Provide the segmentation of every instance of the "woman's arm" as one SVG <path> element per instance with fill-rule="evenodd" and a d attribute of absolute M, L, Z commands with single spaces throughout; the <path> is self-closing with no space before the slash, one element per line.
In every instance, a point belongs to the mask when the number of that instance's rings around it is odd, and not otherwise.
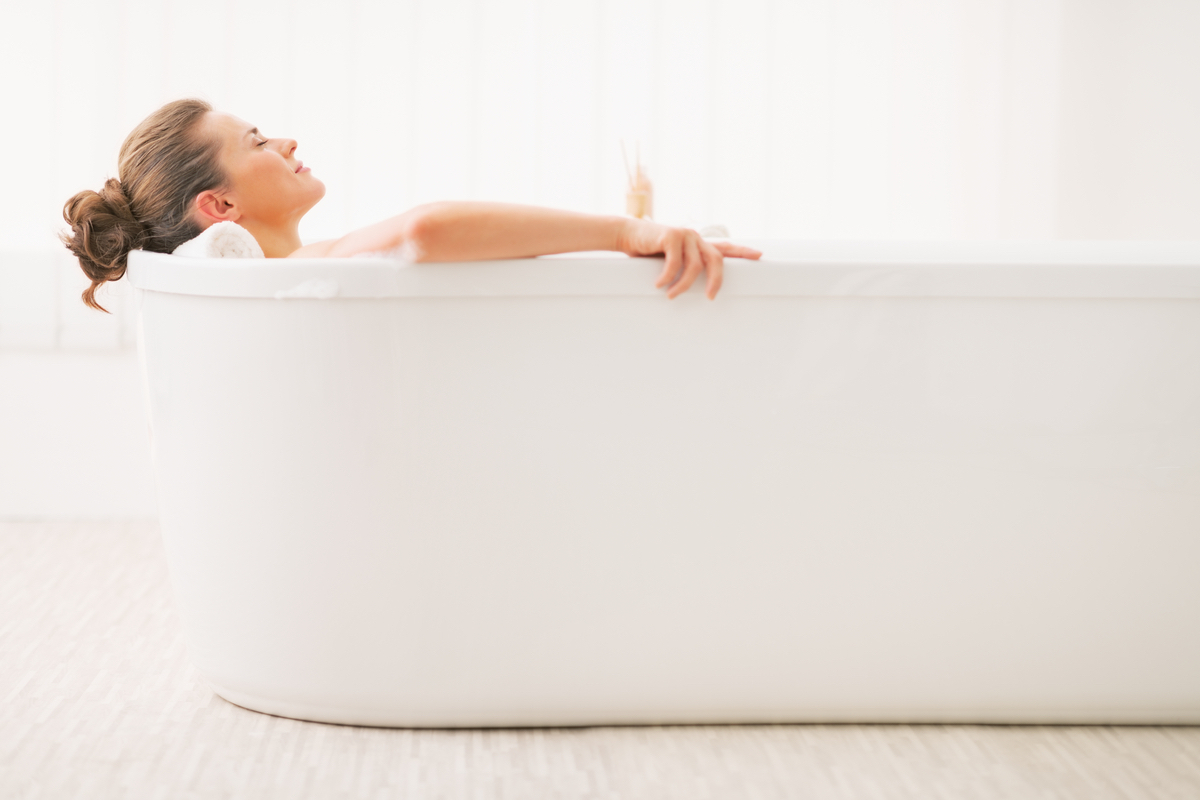
<path fill-rule="evenodd" d="M 497 203 L 462 201 L 432 203 L 416 207 L 407 212 L 353 232 L 339 239 L 314 243 L 291 253 L 289 257 L 346 257 L 366 252 L 379 252 L 404 247 L 408 256 L 417 262 L 462 261 L 530 257 L 547 254 L 596 250 L 619 250 L 618 236 L 624 225 L 624 217 L 600 216 L 540 207 Z"/>
<path fill-rule="evenodd" d="M 655 286 L 669 286 L 668 297 L 676 297 L 690 286 L 701 271 L 708 270 L 708 297 L 714 298 L 721 285 L 724 255 L 754 258 L 761 256 L 760 251 L 723 242 L 709 244 L 694 230 L 670 227 L 628 217 L 597 215 L 525 205 L 464 201 L 427 204 L 336 240 L 309 245 L 291 254 L 295 257 L 343 257 L 365 252 L 389 250 L 403 246 L 412 260 L 420 262 L 463 261 L 531 257 L 559 253 L 601 250 L 620 251 L 632 256 L 664 254 L 666 263 Z"/>
<path fill-rule="evenodd" d="M 620 252 L 622 236 L 629 218 L 589 214 L 543 207 L 501 203 L 462 201 L 434 203 L 419 208 L 420 212 L 410 222 L 409 230 L 411 254 L 415 261 L 465 261 L 489 259 L 522 258 L 559 253 L 603 250 Z"/>

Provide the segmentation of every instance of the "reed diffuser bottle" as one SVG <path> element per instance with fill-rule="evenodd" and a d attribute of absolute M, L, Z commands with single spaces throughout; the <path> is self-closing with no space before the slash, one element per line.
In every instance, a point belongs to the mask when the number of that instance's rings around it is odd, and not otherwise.
<path fill-rule="evenodd" d="M 653 219 L 653 186 L 645 170 L 640 161 L 640 144 L 635 144 L 635 169 L 631 172 L 624 144 L 622 140 L 622 153 L 628 180 L 628 186 L 626 194 L 626 214 L 639 219 Z"/>

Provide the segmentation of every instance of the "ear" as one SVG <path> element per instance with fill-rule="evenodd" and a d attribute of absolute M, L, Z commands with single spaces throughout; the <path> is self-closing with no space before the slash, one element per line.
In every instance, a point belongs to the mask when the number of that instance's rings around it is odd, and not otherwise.
<path fill-rule="evenodd" d="M 236 222 L 242 216 L 238 207 L 228 200 L 227 195 L 210 190 L 204 190 L 192 202 L 201 221 L 206 227 L 217 222 L 226 221 Z"/>

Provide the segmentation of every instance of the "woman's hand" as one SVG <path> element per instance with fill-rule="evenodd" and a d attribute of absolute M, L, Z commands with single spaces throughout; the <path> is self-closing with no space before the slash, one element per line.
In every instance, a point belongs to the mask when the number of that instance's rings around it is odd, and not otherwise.
<path fill-rule="evenodd" d="M 706 297 L 714 299 L 722 284 L 724 255 L 758 260 L 762 251 L 726 242 L 707 242 L 693 229 L 670 227 L 645 220 L 630 219 L 621 237 L 619 250 L 631 256 L 665 255 L 664 269 L 656 282 L 656 289 L 669 285 L 668 298 L 672 299 L 687 290 L 702 271 L 708 271 Z"/>

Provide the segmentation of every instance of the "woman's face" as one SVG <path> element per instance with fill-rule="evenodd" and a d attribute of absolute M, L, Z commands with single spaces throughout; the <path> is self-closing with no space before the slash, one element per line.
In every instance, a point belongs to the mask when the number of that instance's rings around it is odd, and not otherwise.
<path fill-rule="evenodd" d="M 223 197 L 237 212 L 239 224 L 254 223 L 270 226 L 294 224 L 325 195 L 325 185 L 294 156 L 298 143 L 291 139 L 265 137 L 252 125 L 234 116 L 219 112 L 208 112 L 204 121 L 209 134 L 222 141 L 221 162 L 230 183 Z"/>

